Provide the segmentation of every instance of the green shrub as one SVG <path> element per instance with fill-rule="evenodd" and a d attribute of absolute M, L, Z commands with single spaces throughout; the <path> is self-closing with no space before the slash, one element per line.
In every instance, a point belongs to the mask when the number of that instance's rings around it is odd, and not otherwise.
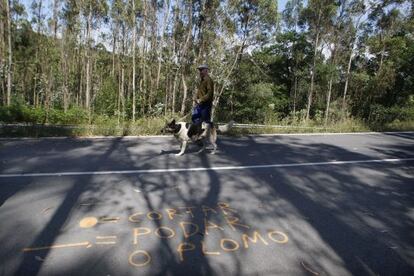
<path fill-rule="evenodd" d="M 68 109 L 66 113 L 62 110 L 58 109 L 50 109 L 48 113 L 48 123 L 50 124 L 65 125 L 73 125 L 84 124 L 88 122 L 88 115 L 87 111 L 77 107 L 73 107 L 73 108 Z"/>
<path fill-rule="evenodd" d="M 385 107 L 381 105 L 371 105 L 370 110 L 370 114 L 368 119 L 368 123 L 376 127 L 391 123 L 396 120 L 401 121 L 414 121 L 414 107 L 398 107 L 400 106 Z"/>
<path fill-rule="evenodd" d="M 38 110 L 35 112 L 32 111 L 33 109 L 19 103 L 15 102 L 9 106 L 1 106 L 0 109 L 0 122 L 7 123 L 19 123 L 23 122 L 28 123 L 36 123 L 39 118 Z"/>
<path fill-rule="evenodd" d="M 44 123 L 53 124 L 74 125 L 86 123 L 88 122 L 88 115 L 87 111 L 76 107 L 69 109 L 66 113 L 60 109 L 51 109 L 47 110 L 43 108 L 35 108 L 25 105 L 17 103 L 13 103 L 12 105 L 8 106 L 0 106 L 0 122 L 7 123 L 21 123 L 44 124 Z"/>

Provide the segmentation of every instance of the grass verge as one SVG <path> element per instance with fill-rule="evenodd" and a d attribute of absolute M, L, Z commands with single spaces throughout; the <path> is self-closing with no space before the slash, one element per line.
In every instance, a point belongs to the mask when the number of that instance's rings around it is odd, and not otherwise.
<path fill-rule="evenodd" d="M 127 122 L 118 124 L 116 120 L 108 120 L 98 121 L 93 125 L 82 124 L 74 126 L 62 125 L 17 124 L 13 125 L 0 125 L 0 137 L 78 137 L 101 136 L 109 136 L 160 135 L 165 122 L 164 118 L 152 117 L 148 118 L 142 118 L 134 122 Z M 234 127 L 228 135 L 237 136 L 252 134 L 305 133 L 324 133 L 328 132 L 333 133 L 356 132 L 381 131 L 414 131 L 414 121 L 397 121 L 381 126 L 377 126 L 373 125 L 369 126 L 358 120 L 349 119 L 326 126 L 321 126 L 312 121 L 296 125 L 278 125 L 244 126 Z"/>

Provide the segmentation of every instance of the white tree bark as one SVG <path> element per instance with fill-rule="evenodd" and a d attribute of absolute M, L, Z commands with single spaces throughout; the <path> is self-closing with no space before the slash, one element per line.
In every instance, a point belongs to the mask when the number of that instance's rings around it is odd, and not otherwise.
<path fill-rule="evenodd" d="M 135 121 L 136 105 L 136 59 L 135 61 L 136 55 L 136 15 L 135 4 L 135 0 L 132 0 L 133 10 L 133 25 L 132 48 L 133 62 L 133 66 L 132 85 L 132 102 L 133 100 L 132 107 L 132 120 Z"/>
<path fill-rule="evenodd" d="M 319 27 L 322 14 L 321 9 L 319 9 L 318 21 L 317 26 L 317 31 L 315 39 L 314 48 L 314 55 L 312 67 L 311 72 L 311 80 L 309 92 L 308 97 L 307 111 L 306 116 L 306 120 L 309 120 L 310 115 L 310 111 L 313 98 L 314 82 L 315 72 L 316 66 L 317 50 L 319 43 L 319 38 L 320 34 Z"/>
<path fill-rule="evenodd" d="M 5 37 L 5 24 L 4 20 L 0 20 L 0 66 L 0 70 L 4 70 L 6 62 L 5 59 L 5 50 L 6 48 L 4 39 Z M 6 89 L 4 80 L 1 77 L 0 82 L 0 87 L 2 95 L 3 103 L 4 104 L 6 104 Z M 0 10 L 5 10 L 5 8 L 4 1 L 0 1 Z"/>
<path fill-rule="evenodd" d="M 186 103 L 187 99 L 187 86 L 184 74 L 182 72 L 181 77 L 181 78 L 183 86 L 183 98 L 181 108 L 181 116 L 183 116 L 185 112 Z"/>
<path fill-rule="evenodd" d="M 167 24 L 170 12 L 170 0 L 167 0 L 166 9 L 166 14 L 163 20 L 162 30 L 160 36 L 160 41 L 158 47 L 158 65 L 156 81 L 156 88 L 158 91 L 159 87 L 160 77 L 161 69 L 162 53 L 162 49 L 164 42 L 164 35 L 168 24 Z"/>
<path fill-rule="evenodd" d="M 85 105 L 89 113 L 90 111 L 90 97 L 91 85 L 90 58 L 91 60 L 90 53 L 90 47 L 91 47 L 90 43 L 91 37 L 91 31 L 92 25 L 91 27 L 92 21 L 92 6 L 90 3 L 89 8 L 89 10 L 87 20 L 87 33 L 86 37 L 87 41 L 86 52 L 86 82 L 85 101 Z"/>
<path fill-rule="evenodd" d="M 8 53 L 7 82 L 7 91 L 6 102 L 7 106 L 10 106 L 11 102 L 12 79 L 12 51 L 11 30 L 11 21 L 10 4 L 10 0 L 6 0 L 6 9 L 7 31 L 8 49 Z"/>

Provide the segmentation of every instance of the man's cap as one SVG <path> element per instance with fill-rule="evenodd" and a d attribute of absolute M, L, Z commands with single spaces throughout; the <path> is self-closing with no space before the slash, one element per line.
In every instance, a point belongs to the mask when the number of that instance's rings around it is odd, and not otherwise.
<path fill-rule="evenodd" d="M 198 66 L 197 69 L 201 70 L 202 69 L 209 69 L 207 64 L 202 64 Z"/>

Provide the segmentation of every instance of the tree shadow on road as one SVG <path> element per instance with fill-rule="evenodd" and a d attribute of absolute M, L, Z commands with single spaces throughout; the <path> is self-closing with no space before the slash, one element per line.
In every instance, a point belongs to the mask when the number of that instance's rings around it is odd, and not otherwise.
<path fill-rule="evenodd" d="M 278 226 L 289 235 L 289 249 L 296 255 L 288 257 L 270 254 L 266 256 L 269 266 L 283 262 L 293 274 L 310 273 L 305 267 L 311 268 L 321 274 L 361 274 L 378 273 L 390 275 L 404 275 L 414 271 L 412 260 L 414 256 L 413 236 L 414 220 L 409 214 L 413 204 L 414 189 L 408 183 L 411 175 L 408 169 L 402 175 L 400 167 L 387 164 L 377 164 L 375 168 L 369 164 L 290 167 L 286 168 L 248 169 L 241 171 L 170 172 L 151 174 L 129 174 L 96 177 L 88 176 L 77 177 L 51 219 L 33 241 L 31 247 L 53 244 L 60 235 L 71 229 L 66 226 L 68 220 L 75 212 L 74 207 L 81 201 L 96 202 L 75 211 L 86 216 L 98 213 L 102 215 L 122 215 L 125 219 L 138 212 L 145 214 L 152 211 L 163 211 L 164 218 L 137 222 L 129 221 L 110 230 L 119 230 L 127 239 L 116 245 L 119 251 L 127 256 L 134 250 L 147 249 L 141 247 L 141 239 L 150 239 L 156 236 L 142 236 L 137 244 L 133 243 L 132 233 L 134 228 L 147 227 L 152 230 L 167 226 L 176 231 L 175 239 L 155 238 L 150 249 L 153 265 L 138 269 L 127 262 L 127 258 L 117 266 L 112 265 L 113 258 L 120 258 L 108 250 L 86 255 L 78 259 L 75 264 L 63 266 L 58 273 L 88 275 L 98 273 L 131 275 L 140 272 L 149 275 L 240 275 L 253 272 L 248 265 L 248 251 L 242 250 L 212 257 L 203 252 L 202 244 L 208 242 L 205 220 L 221 225 L 225 223 L 222 218 L 217 218 L 213 212 L 202 213 L 204 205 L 215 209 L 223 200 L 240 211 L 246 224 L 266 229 L 269 224 Z M 206 154 L 196 155 L 191 153 L 178 159 L 170 154 L 159 154 L 141 149 L 137 141 L 116 139 L 92 147 L 98 153 L 73 159 L 72 170 L 81 169 L 84 162 L 81 158 L 92 158 L 87 162 L 96 162 L 95 170 L 103 170 L 109 167 L 121 168 L 126 164 L 130 170 L 150 169 L 155 167 L 164 169 L 200 166 L 206 168 L 230 164 L 238 166 L 283 163 L 322 162 L 337 160 L 365 160 L 378 158 L 348 150 L 331 144 L 315 143 L 306 144 L 300 139 L 279 137 L 261 138 L 250 137 L 239 139 L 223 139 L 219 146 L 221 150 L 218 157 Z M 35 262 L 33 254 L 25 254 L 15 275 L 34 275 L 41 271 L 43 262 Z M 403 144 L 371 149 L 379 154 L 393 156 L 400 154 L 412 155 L 412 151 Z M 199 227 L 198 232 L 188 237 L 179 230 L 182 220 Z M 187 207 L 185 215 L 172 220 L 165 215 L 165 209 Z M 271 267 L 256 267 L 253 273 L 271 274 L 284 272 Z M 194 244 L 194 249 L 183 253 L 183 262 L 177 249 L 180 243 Z M 45 261 L 52 250 L 48 249 L 35 254 Z M 219 240 L 227 236 L 222 230 L 212 228 Z M 227 259 L 233 261 L 222 263 L 212 260 Z M 153 142 L 155 148 L 160 146 Z"/>
<path fill-rule="evenodd" d="M 75 182 L 65 195 L 63 200 L 58 208 L 57 208 L 52 217 L 40 232 L 29 247 L 33 248 L 46 245 L 52 245 L 61 233 L 62 229 L 79 199 L 82 194 L 90 188 L 92 180 L 92 176 L 83 177 L 77 178 Z M 40 272 L 43 262 L 36 261 L 31 254 L 24 254 L 21 262 L 14 274 L 17 275 L 36 275 Z M 99 161 L 107 159 L 110 154 L 117 149 L 121 139 L 114 139 L 108 149 L 98 157 L 89 161 L 99 164 Z M 37 252 L 36 256 L 41 260 L 45 260 L 52 249 L 46 249 Z"/>
<path fill-rule="evenodd" d="M 250 170 L 248 174 L 271 192 L 267 195 L 259 194 L 249 189 L 253 196 L 266 203 L 273 217 L 282 218 L 288 216 L 277 203 L 285 202 L 285 208 L 293 208 L 294 215 L 305 220 L 309 230 L 314 231 L 320 236 L 321 247 L 311 248 L 303 237 L 309 237 L 309 232 L 304 230 L 303 225 L 292 222 L 291 236 L 296 246 L 301 248 L 302 256 L 298 257 L 298 264 L 301 263 L 301 258 L 321 273 L 334 274 L 341 265 L 346 272 L 355 275 L 373 274 L 396 275 L 408 275 L 414 273 L 414 264 L 412 260 L 414 249 L 413 239 L 414 219 L 409 214 L 413 205 L 414 188 L 410 185 L 413 175 L 403 175 L 399 167 L 388 164 L 356 164 L 336 166 L 338 165 L 258 170 Z M 305 148 L 301 142 L 299 147 L 287 139 L 279 138 L 288 142 L 283 148 L 281 154 L 283 161 L 273 159 L 273 163 L 299 163 L 317 158 L 321 162 L 337 160 L 361 160 L 378 159 L 378 157 L 352 152 L 340 147 L 328 144 L 309 144 Z M 272 162 L 271 156 L 278 153 L 274 150 L 276 145 L 269 142 L 258 142 L 251 137 L 245 144 L 228 151 L 241 153 L 243 147 L 253 149 L 259 156 L 263 156 L 264 163 Z M 389 146 L 383 150 L 395 157 L 413 157 L 414 153 L 408 146 L 398 144 Z M 379 154 L 385 154 L 380 149 L 376 149 Z M 335 261 L 338 267 L 330 265 Z M 255 216 L 264 218 L 260 213 Z"/>

